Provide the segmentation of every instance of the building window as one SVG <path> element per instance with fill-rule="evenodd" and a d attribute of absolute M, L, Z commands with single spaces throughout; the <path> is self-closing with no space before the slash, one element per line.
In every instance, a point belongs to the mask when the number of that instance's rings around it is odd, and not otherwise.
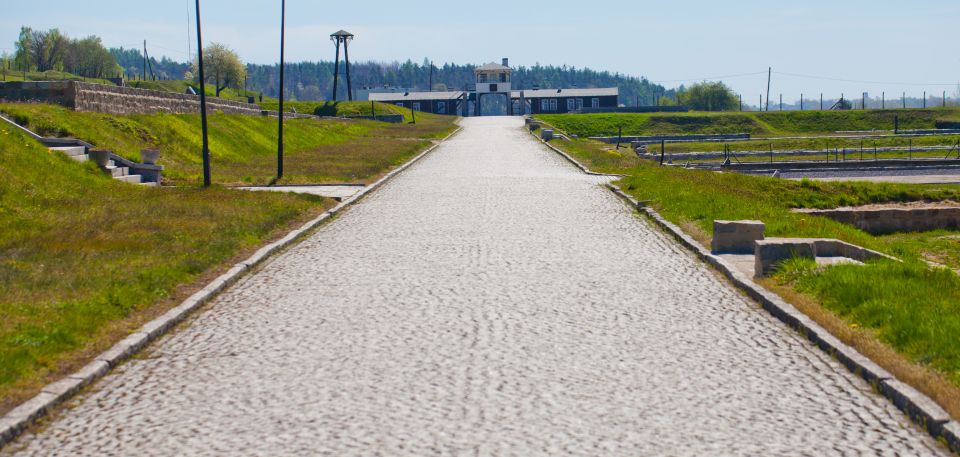
<path fill-rule="evenodd" d="M 414 102 L 413 104 L 413 108 L 411 108 L 415 111 L 421 111 L 421 104 L 418 102 Z"/>
<path fill-rule="evenodd" d="M 541 110 L 542 112 L 546 112 L 549 111 L 549 100 L 547 99 L 542 99 L 541 102 Z"/>
<path fill-rule="evenodd" d="M 557 111 L 558 104 L 557 99 L 550 99 L 550 111 Z"/>
<path fill-rule="evenodd" d="M 489 75 L 481 73 L 479 76 L 478 82 L 481 83 L 486 83 Z"/>
<path fill-rule="evenodd" d="M 402 102 L 396 102 L 398 103 L 394 103 L 398 106 L 403 107 L 404 105 L 404 103 Z"/>
<path fill-rule="evenodd" d="M 506 81 L 507 83 L 507 77 L 506 73 L 503 73 L 499 74 L 499 82 L 505 83 Z"/>
<path fill-rule="evenodd" d="M 576 101 L 576 108 L 578 109 L 582 109 L 583 107 L 583 99 L 581 98 L 577 98 Z"/>
<path fill-rule="evenodd" d="M 599 108 L 600 106 L 600 99 L 598 98 L 592 98 L 591 103 L 592 108 Z"/>
<path fill-rule="evenodd" d="M 576 104 L 575 99 L 570 98 L 566 100 L 567 104 L 567 110 L 568 112 L 573 111 L 576 109 Z"/>
<path fill-rule="evenodd" d="M 435 111 L 439 114 L 446 114 L 446 102 L 438 102 L 437 105 L 437 111 Z"/>

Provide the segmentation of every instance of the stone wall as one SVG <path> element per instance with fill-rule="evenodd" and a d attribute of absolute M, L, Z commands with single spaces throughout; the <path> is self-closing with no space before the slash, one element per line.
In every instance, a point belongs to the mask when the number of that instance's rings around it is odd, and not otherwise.
<path fill-rule="evenodd" d="M 79 111 L 96 112 L 111 114 L 199 113 L 199 96 L 141 89 L 86 83 L 74 81 L 51 81 L 49 82 L 10 82 L 0 83 L 0 100 L 11 101 L 24 101 L 57 104 Z M 207 107 L 210 112 L 218 111 L 228 114 L 262 115 L 263 109 L 258 105 L 207 97 Z"/>
<path fill-rule="evenodd" d="M 886 234 L 900 232 L 918 232 L 942 229 L 956 230 L 960 228 L 960 207 L 944 207 L 942 208 L 882 208 L 876 209 L 848 208 L 821 210 L 798 210 L 798 212 L 826 217 L 842 223 L 852 225 L 866 232 L 873 234 Z"/>

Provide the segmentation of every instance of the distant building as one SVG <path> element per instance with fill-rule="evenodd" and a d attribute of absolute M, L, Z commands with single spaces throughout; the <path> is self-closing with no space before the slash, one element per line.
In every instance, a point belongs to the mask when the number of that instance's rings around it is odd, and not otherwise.
<path fill-rule="evenodd" d="M 503 96 L 508 115 L 574 112 L 583 109 L 614 108 L 618 107 L 619 89 L 615 87 L 611 88 L 587 88 L 512 90 L 512 71 L 506 58 L 501 64 L 491 63 L 475 68 L 476 83 L 472 90 L 432 92 L 372 92 L 368 94 L 368 100 L 393 104 L 417 111 L 451 115 L 470 116 L 483 115 L 480 101 L 489 96 Z"/>

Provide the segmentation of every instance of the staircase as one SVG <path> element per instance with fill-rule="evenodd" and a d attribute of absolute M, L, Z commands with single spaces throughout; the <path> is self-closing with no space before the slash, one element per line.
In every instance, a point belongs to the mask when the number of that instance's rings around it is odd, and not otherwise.
<path fill-rule="evenodd" d="M 106 166 L 100 168 L 114 179 L 124 182 L 146 186 L 159 186 L 160 177 L 163 167 L 158 165 L 138 164 L 111 153 Z M 59 152 L 79 162 L 84 162 L 90 160 L 88 150 L 93 146 L 81 140 L 56 138 L 44 138 L 10 120 L 4 116 L 0 115 L 0 121 L 5 121 L 17 127 L 45 146 L 51 151 Z"/>

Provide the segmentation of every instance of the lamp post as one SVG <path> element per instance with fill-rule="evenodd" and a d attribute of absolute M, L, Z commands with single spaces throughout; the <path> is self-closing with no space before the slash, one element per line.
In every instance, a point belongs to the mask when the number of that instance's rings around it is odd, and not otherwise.
<path fill-rule="evenodd" d="M 279 181 L 283 175 L 283 154 L 284 150 L 283 135 L 284 105 L 284 66 L 285 22 L 285 0 L 281 0 L 281 24 L 280 57 L 279 105 L 278 122 L 278 145 L 277 168 L 277 175 L 276 180 Z"/>
<path fill-rule="evenodd" d="M 203 178 L 204 186 L 208 188 L 211 184 L 210 169 L 210 158 L 208 138 L 207 116 L 205 92 L 205 79 L 203 59 L 203 52 L 201 32 L 200 0 L 196 0 L 196 13 L 197 31 L 198 53 L 198 61 L 200 85 L 200 108 L 201 112 L 202 144 Z"/>

